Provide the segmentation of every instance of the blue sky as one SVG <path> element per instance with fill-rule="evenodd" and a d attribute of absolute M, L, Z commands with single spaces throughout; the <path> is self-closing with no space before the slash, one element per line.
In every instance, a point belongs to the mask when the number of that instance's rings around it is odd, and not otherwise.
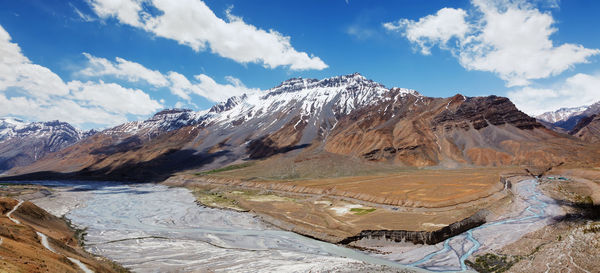
<path fill-rule="evenodd" d="M 600 5 L 599 1 L 534 1 L 504 0 L 440 1 L 399 0 L 395 1 L 309 1 L 185 0 L 175 1 L 153 0 L 94 0 L 80 1 L 46 0 L 15 1 L 3 0 L 0 5 L 0 25 L 6 34 L 0 42 L 0 116 L 14 116 L 29 120 L 61 119 L 83 128 L 111 126 L 125 121 L 142 119 L 163 108 L 182 107 L 198 110 L 209 108 L 216 101 L 245 92 L 268 89 L 291 77 L 322 78 L 357 72 L 388 87 L 401 87 L 414 89 L 427 96 L 445 97 L 460 93 L 469 96 L 497 94 L 511 98 L 519 108 L 532 115 L 555 109 L 590 104 L 600 99 L 600 36 L 598 32 Z"/>

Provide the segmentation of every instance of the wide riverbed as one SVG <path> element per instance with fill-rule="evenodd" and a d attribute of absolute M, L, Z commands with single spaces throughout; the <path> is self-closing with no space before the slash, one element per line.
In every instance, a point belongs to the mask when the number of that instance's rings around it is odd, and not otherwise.
<path fill-rule="evenodd" d="M 85 238 L 86 250 L 110 258 L 137 272 L 202 272 L 206 271 L 239 272 L 323 272 L 387 271 L 402 272 L 402 265 L 346 248 L 308 238 L 291 232 L 283 231 L 270 227 L 250 214 L 202 207 L 196 204 L 194 196 L 186 189 L 153 184 L 126 185 L 110 183 L 41 182 L 42 184 L 55 186 L 54 194 L 31 201 L 58 216 L 66 216 L 76 226 L 87 229 Z"/>
<path fill-rule="evenodd" d="M 517 240 L 527 233 L 534 231 L 552 222 L 553 218 L 563 213 L 557 204 L 538 190 L 536 180 L 527 180 L 515 184 L 512 190 L 515 195 L 514 211 L 493 221 L 437 244 L 429 246 L 385 242 L 376 248 L 386 254 L 368 254 L 274 228 L 247 213 L 208 208 L 197 205 L 194 196 L 186 189 L 154 184 L 127 185 L 115 183 L 85 182 L 36 182 L 55 187 L 52 195 L 32 200 L 37 205 L 58 216 L 66 216 L 74 225 L 86 229 L 85 243 L 87 251 L 110 258 L 137 272 L 374 272 L 395 272 L 431 270 L 436 271 L 467 271 L 465 260 L 476 254 L 492 249 L 499 249 Z"/>

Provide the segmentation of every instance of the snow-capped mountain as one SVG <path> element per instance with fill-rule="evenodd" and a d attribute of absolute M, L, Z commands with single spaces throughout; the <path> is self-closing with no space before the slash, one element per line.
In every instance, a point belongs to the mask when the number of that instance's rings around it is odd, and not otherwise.
<path fill-rule="evenodd" d="M 176 109 L 162 111 L 145 121 L 131 122 L 103 131 L 30 166 L 11 170 L 12 175 L 51 171 L 96 179 L 107 179 L 157 181 L 182 170 L 202 170 L 218 168 L 239 160 L 281 160 L 285 166 L 308 160 L 317 160 L 313 168 L 327 166 L 330 157 L 346 158 L 348 163 L 364 160 L 375 162 L 386 162 L 402 166 L 471 165 L 499 166 L 510 164 L 553 164 L 564 157 L 555 156 L 566 152 L 554 147 L 546 149 L 545 142 L 557 136 L 527 115 L 519 111 L 509 99 L 495 96 L 481 97 L 466 97 L 459 94 L 449 98 L 426 97 L 413 90 L 400 88 L 388 88 L 356 73 L 319 80 L 296 78 L 290 79 L 271 89 L 229 98 L 207 110 L 198 112 Z M 348 166 L 341 169 L 352 169 Z"/>
<path fill-rule="evenodd" d="M 281 125 L 297 117 L 296 125 L 311 123 L 332 127 L 339 116 L 348 114 L 357 109 L 376 104 L 383 99 L 390 100 L 409 95 L 417 97 L 422 96 L 417 92 L 409 89 L 395 88 L 391 90 L 386 88 L 382 85 L 366 78 L 358 73 L 340 76 L 320 80 L 312 79 L 292 78 L 269 90 L 256 92 L 232 97 L 215 105 L 208 110 L 195 112 L 187 109 L 172 109 L 161 111 L 148 120 L 130 122 L 102 131 L 106 134 L 117 135 L 146 135 L 151 136 L 178 129 L 185 126 L 195 125 L 224 127 L 223 129 L 237 126 L 249 122 L 254 126 L 263 130 L 271 128 L 281 128 Z M 385 96 L 392 93 L 396 94 L 396 98 Z M 286 115 L 285 119 L 282 114 Z"/>
<path fill-rule="evenodd" d="M 366 78 L 358 73 L 347 75 L 318 80 L 314 79 L 292 78 L 265 92 L 257 92 L 231 98 L 214 106 L 202 119 L 203 124 L 218 124 L 226 126 L 253 120 L 261 120 L 276 114 L 280 115 L 284 112 L 289 119 L 299 117 L 296 124 L 307 123 L 320 124 L 325 121 L 324 126 L 334 126 L 337 117 L 348 114 L 357 109 L 376 104 L 384 99 L 390 100 L 394 98 L 384 96 L 391 94 L 389 89 L 380 84 Z M 393 93 L 398 97 L 409 95 L 417 97 L 421 95 L 414 90 L 395 88 Z M 270 120 L 274 123 L 280 123 L 284 120 L 278 118 Z"/>
<path fill-rule="evenodd" d="M 555 111 L 546 112 L 546 113 L 536 116 L 536 119 L 545 122 L 547 126 L 551 129 L 558 129 L 562 131 L 570 133 L 582 119 L 600 113 L 600 102 L 591 105 L 569 108 L 562 108 Z"/>
<path fill-rule="evenodd" d="M 13 138 L 23 138 L 27 137 L 46 138 L 52 139 L 56 141 L 53 146 L 60 146 L 62 142 L 71 139 L 79 140 L 85 137 L 91 133 L 93 134 L 96 131 L 82 131 L 65 122 L 56 121 L 42 122 L 34 122 L 28 123 L 16 118 L 6 117 L 8 118 L 0 118 L 0 142 L 9 140 Z"/>
<path fill-rule="evenodd" d="M 105 130 L 101 132 L 104 134 L 119 136 L 138 135 L 143 136 L 152 137 L 162 133 L 178 129 L 182 127 L 197 124 L 208 111 L 195 112 L 188 109 L 167 109 L 157 113 L 147 120 L 128 122 Z"/>
<path fill-rule="evenodd" d="M 562 108 L 555 111 L 550 111 L 536 116 L 537 119 L 550 123 L 556 123 L 561 121 L 565 121 L 574 116 L 580 115 L 591 106 L 587 105 L 585 106 L 576 107 L 568 108 Z"/>
<path fill-rule="evenodd" d="M 0 173 L 15 166 L 20 166 L 29 164 L 34 161 L 41 158 L 49 153 L 55 152 L 69 146 L 90 135 L 95 133 L 95 131 L 84 132 L 64 122 L 55 121 L 43 122 L 36 122 L 28 123 L 16 118 L 0 118 Z"/>

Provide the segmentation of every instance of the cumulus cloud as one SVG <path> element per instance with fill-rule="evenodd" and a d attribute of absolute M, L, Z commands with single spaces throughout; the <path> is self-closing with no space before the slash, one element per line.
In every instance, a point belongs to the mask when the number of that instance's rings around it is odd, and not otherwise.
<path fill-rule="evenodd" d="M 104 83 L 103 81 L 95 82 L 90 81 L 84 82 L 76 81 L 72 81 L 68 83 L 71 93 L 71 97 L 85 106 L 89 106 L 100 107 L 109 112 L 123 115 L 127 114 L 138 115 L 148 115 L 153 113 L 158 109 L 163 108 L 160 103 L 150 98 L 150 96 L 141 90 L 126 88 L 114 83 Z"/>
<path fill-rule="evenodd" d="M 422 54 L 427 55 L 431 54 L 430 50 L 432 46 L 438 45 L 445 47 L 451 38 L 465 39 L 464 38 L 470 28 L 465 19 L 467 12 L 461 9 L 443 8 L 434 15 L 429 15 L 419 19 L 418 21 L 414 21 L 406 19 L 401 19 L 396 22 L 390 22 L 382 24 L 384 28 L 391 31 L 403 31 L 406 38 L 415 43 L 420 47 Z"/>
<path fill-rule="evenodd" d="M 281 66 L 288 66 L 293 70 L 324 69 L 328 67 L 320 58 L 295 50 L 290 41 L 290 37 L 273 30 L 263 30 L 244 22 L 242 18 L 232 15 L 228 10 L 226 20 L 217 17 L 211 9 L 201 0 L 183 0 L 179 1 L 161 0 L 90 0 L 91 7 L 100 18 L 114 17 L 121 23 L 143 29 L 157 36 L 174 40 L 183 45 L 190 46 L 194 51 L 204 50 L 208 48 L 214 53 L 241 63 L 258 63 L 268 68 L 275 68 Z M 149 12 L 146 7 L 151 7 L 159 12 Z"/>
<path fill-rule="evenodd" d="M 215 80 L 208 76 L 203 74 L 196 75 L 193 82 L 189 80 L 183 75 L 179 73 L 171 71 L 168 76 L 172 84 L 170 89 L 173 94 L 177 95 L 186 100 L 189 101 L 189 94 L 195 94 L 204 97 L 212 101 L 222 101 L 232 96 L 237 96 L 246 93 L 251 93 L 261 91 L 258 89 L 247 88 L 239 79 L 230 76 L 226 77 L 228 83 L 224 84 L 217 83 Z"/>
<path fill-rule="evenodd" d="M 106 59 L 93 56 L 88 53 L 83 53 L 88 60 L 88 64 L 86 68 L 79 72 L 82 74 L 88 76 L 101 76 L 110 75 L 127 80 L 131 82 L 135 82 L 144 81 L 156 87 L 164 87 L 169 84 L 168 80 L 157 70 L 151 70 L 138 63 L 129 61 L 118 57 L 116 58 L 116 62 L 112 62 Z"/>
<path fill-rule="evenodd" d="M 0 116 L 14 115 L 33 120 L 51 120 L 56 119 L 78 125 L 89 123 L 100 125 L 115 125 L 127 121 L 127 115 L 133 115 L 138 116 L 147 115 L 163 107 L 160 103 L 152 99 L 141 90 L 124 88 L 117 84 L 100 82 L 85 82 L 73 81 L 66 83 L 57 75 L 47 68 L 33 63 L 22 53 L 20 48 L 16 43 L 12 43 L 10 35 L 0 25 Z"/>
<path fill-rule="evenodd" d="M 16 44 L 11 42 L 11 37 L 0 25 L 0 90 L 5 90 L 9 88 L 18 88 L 29 95 L 46 98 L 52 95 L 65 95 L 69 93 L 67 86 L 60 77 L 45 67 L 32 63 L 27 57 L 22 54 L 20 47 Z"/>
<path fill-rule="evenodd" d="M 213 101 L 222 101 L 232 96 L 238 96 L 246 93 L 250 93 L 259 92 L 259 89 L 255 89 L 247 88 L 240 80 L 236 78 L 231 76 L 227 76 L 225 80 L 229 83 L 223 84 L 218 83 L 210 77 L 204 74 L 201 74 L 194 76 L 197 82 L 195 85 L 195 92 L 200 95 L 208 98 Z"/>
<path fill-rule="evenodd" d="M 526 87 L 516 90 L 509 91 L 508 96 L 520 110 L 531 115 L 538 115 L 550 111 L 565 107 L 575 107 L 587 105 L 600 101 L 600 92 L 598 88 L 600 85 L 600 74 L 592 75 L 582 73 L 578 73 L 562 82 L 546 88 L 540 88 Z"/>
<path fill-rule="evenodd" d="M 423 54 L 430 54 L 430 48 L 434 46 L 449 50 L 457 57 L 461 65 L 467 69 L 493 72 L 506 81 L 507 86 L 522 86 L 529 85 L 531 80 L 545 78 L 559 74 L 579 63 L 586 63 L 591 56 L 600 54 L 600 50 L 586 48 L 581 45 L 567 43 L 556 46 L 549 37 L 557 31 L 553 17 L 549 12 L 543 12 L 524 1 L 496 0 L 471 0 L 475 10 L 469 13 L 461 9 L 443 8 L 433 15 L 429 15 L 416 21 L 404 19 L 382 25 L 388 30 L 401 32 L 407 39 L 418 46 Z"/>
<path fill-rule="evenodd" d="M 259 89 L 248 88 L 238 79 L 229 75 L 224 79 L 228 82 L 223 84 L 217 82 L 212 78 L 204 74 L 195 75 L 192 80 L 181 74 L 174 71 L 170 71 L 164 74 L 157 70 L 151 70 L 140 64 L 117 57 L 115 63 L 107 59 L 93 56 L 85 52 L 84 54 L 88 60 L 88 65 L 79 73 L 89 76 L 113 76 L 127 80 L 131 82 L 137 82 L 142 80 L 158 88 L 165 87 L 169 89 L 171 93 L 190 103 L 192 94 L 204 97 L 209 100 L 217 102 L 221 101 L 233 96 L 259 91 Z"/>
<path fill-rule="evenodd" d="M 130 0 L 126 1 L 116 0 L 112 0 L 96 1 L 92 0 L 88 2 L 90 3 L 94 11 L 99 17 L 104 18 L 113 16 L 122 23 L 137 27 L 141 27 L 143 26 L 140 20 L 140 16 L 139 14 L 142 10 L 142 0 Z"/>

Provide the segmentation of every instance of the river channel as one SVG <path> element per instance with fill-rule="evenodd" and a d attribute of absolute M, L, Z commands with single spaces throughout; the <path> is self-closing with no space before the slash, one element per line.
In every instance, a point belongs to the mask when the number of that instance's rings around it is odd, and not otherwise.
<path fill-rule="evenodd" d="M 337 245 L 323 242 L 271 227 L 250 214 L 203 207 L 196 204 L 194 196 L 186 189 L 153 184 L 128 185 L 109 183 L 44 182 L 45 185 L 54 186 L 54 194 L 31 201 L 59 217 L 63 215 L 79 228 L 86 228 L 85 248 L 92 253 L 104 256 L 114 260 L 136 272 L 347 272 L 378 271 L 403 272 L 406 267 L 400 264 Z"/>
<path fill-rule="evenodd" d="M 526 234 L 537 230 L 551 223 L 558 217 L 565 214 L 555 200 L 543 194 L 538 188 L 538 180 L 532 179 L 516 183 L 512 189 L 515 197 L 512 212 L 501 216 L 497 219 L 448 239 L 435 245 L 418 247 L 411 246 L 398 246 L 398 244 L 390 244 L 379 249 L 386 254 L 376 256 L 395 261 L 402 264 L 438 272 L 460 272 L 468 269 L 464 262 L 474 254 L 481 253 L 490 250 L 499 249 L 516 241 Z"/>
<path fill-rule="evenodd" d="M 479 252 L 501 248 L 517 240 L 527 233 L 538 229 L 552 222 L 562 211 L 556 203 L 537 189 L 537 180 L 528 180 L 515 184 L 512 190 L 515 196 L 514 212 L 435 245 L 389 244 L 379 248 L 383 254 L 370 254 L 309 238 L 272 227 L 248 213 L 208 208 L 196 204 L 194 196 L 186 189 L 154 184 L 128 184 L 100 182 L 59 182 L 55 181 L 35 182 L 54 187 L 53 194 L 31 201 L 58 216 L 65 216 L 77 227 L 86 229 L 85 248 L 92 253 L 104 256 L 114 260 L 136 272 L 271 272 L 376 272 L 447 271 L 467 271 L 465 260 Z"/>

